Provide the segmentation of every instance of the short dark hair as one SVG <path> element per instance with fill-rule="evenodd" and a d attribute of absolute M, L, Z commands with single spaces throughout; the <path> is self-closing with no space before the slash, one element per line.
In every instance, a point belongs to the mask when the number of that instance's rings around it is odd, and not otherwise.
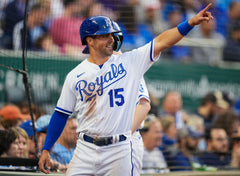
<path fill-rule="evenodd" d="M 36 3 L 32 5 L 30 9 L 31 13 L 33 11 L 37 11 L 42 8 L 45 7 L 40 3 Z"/>
<path fill-rule="evenodd" d="M 63 0 L 63 3 L 64 7 L 68 6 L 70 4 L 75 2 L 77 0 Z"/>
<path fill-rule="evenodd" d="M 10 128 L 6 130 L 0 130 L 0 143 L 1 143 L 0 147 L 1 145 L 0 150 L 0 155 L 4 154 L 3 153 L 8 151 L 10 147 L 11 144 L 18 138 L 18 134 L 16 130 L 13 129 L 15 128 Z"/>
<path fill-rule="evenodd" d="M 216 125 L 213 125 L 211 126 L 207 128 L 206 127 L 205 134 L 204 136 L 206 141 L 213 139 L 212 138 L 211 134 L 212 130 L 217 129 L 221 129 L 225 131 L 226 130 L 221 127 Z"/>
<path fill-rule="evenodd" d="M 217 102 L 217 100 L 214 94 L 214 92 L 210 92 L 206 94 L 201 100 L 201 101 L 200 105 L 203 106 L 201 105 L 206 105 L 208 102 L 215 103 Z"/>

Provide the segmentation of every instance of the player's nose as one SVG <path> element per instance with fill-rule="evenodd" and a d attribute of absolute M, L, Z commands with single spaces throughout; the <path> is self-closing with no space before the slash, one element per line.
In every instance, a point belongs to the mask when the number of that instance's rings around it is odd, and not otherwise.
<path fill-rule="evenodd" d="M 112 33 L 108 35 L 108 38 L 110 42 L 114 42 L 113 34 Z"/>

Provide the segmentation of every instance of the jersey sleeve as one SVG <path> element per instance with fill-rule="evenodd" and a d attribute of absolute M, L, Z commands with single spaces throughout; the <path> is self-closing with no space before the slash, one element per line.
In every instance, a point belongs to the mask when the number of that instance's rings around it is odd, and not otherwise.
<path fill-rule="evenodd" d="M 73 90 L 74 89 L 73 84 L 71 78 L 71 74 L 68 74 L 66 78 L 62 89 L 61 94 L 58 100 L 57 105 L 55 109 L 57 111 L 64 113 L 68 115 L 71 115 L 74 110 L 74 109 L 76 102 L 76 97 Z"/>
<path fill-rule="evenodd" d="M 140 99 L 144 98 L 150 102 L 149 92 L 148 91 L 144 78 L 142 77 L 140 82 L 138 95 L 137 100 L 137 105 L 139 103 Z"/>
<path fill-rule="evenodd" d="M 134 70 L 135 74 L 141 76 L 149 69 L 151 65 L 159 59 L 160 55 L 160 53 L 157 57 L 153 58 L 154 54 L 154 42 L 152 41 L 147 44 L 143 46 L 133 50 L 129 52 L 126 52 L 126 56 L 125 53 L 123 55 L 125 58 L 129 60 L 130 61 L 128 61 L 131 66 Z"/>

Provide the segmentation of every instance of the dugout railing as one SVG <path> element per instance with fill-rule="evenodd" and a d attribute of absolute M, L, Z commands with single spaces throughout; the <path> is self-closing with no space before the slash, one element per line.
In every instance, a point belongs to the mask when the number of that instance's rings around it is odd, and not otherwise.
<path fill-rule="evenodd" d="M 162 174 L 141 174 L 141 176 L 240 176 L 240 171 L 236 171 L 238 170 L 234 171 L 222 171 L 208 172 L 210 171 L 204 172 L 206 171 L 201 172 L 197 171 L 187 172 L 173 172 Z M 3 176 L 41 176 L 45 175 L 46 176 L 46 174 L 39 172 L 34 173 L 26 172 L 18 172 L 10 171 L 12 172 L 4 171 L 0 171 L 0 175 Z M 66 174 L 62 173 L 51 173 L 47 175 L 50 176 L 63 176 Z"/>

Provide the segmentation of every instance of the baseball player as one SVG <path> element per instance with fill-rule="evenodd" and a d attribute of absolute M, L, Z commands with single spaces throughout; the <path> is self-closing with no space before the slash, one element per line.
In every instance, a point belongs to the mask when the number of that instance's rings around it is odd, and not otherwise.
<path fill-rule="evenodd" d="M 64 128 L 68 117 L 74 110 L 77 114 L 78 127 L 77 130 L 79 139 L 72 159 L 68 167 L 66 174 L 68 176 L 79 175 L 118 175 L 129 176 L 133 174 L 132 152 L 131 141 L 131 131 L 138 90 L 142 76 L 155 61 L 159 58 L 161 51 L 173 45 L 182 39 L 194 26 L 199 24 L 204 21 L 208 21 L 212 19 L 211 13 L 207 11 L 211 5 L 209 5 L 188 21 L 179 24 L 178 27 L 168 30 L 162 33 L 149 43 L 141 47 L 119 55 L 113 55 L 113 46 L 115 38 L 114 33 L 121 32 L 114 28 L 112 20 L 104 16 L 95 16 L 85 19 L 80 28 L 80 33 L 82 44 L 88 46 L 89 52 L 89 57 L 69 72 L 66 78 L 56 107 L 50 122 L 46 138 L 39 161 L 39 167 L 42 172 L 49 173 L 48 167 L 50 159 L 49 152 Z"/>

